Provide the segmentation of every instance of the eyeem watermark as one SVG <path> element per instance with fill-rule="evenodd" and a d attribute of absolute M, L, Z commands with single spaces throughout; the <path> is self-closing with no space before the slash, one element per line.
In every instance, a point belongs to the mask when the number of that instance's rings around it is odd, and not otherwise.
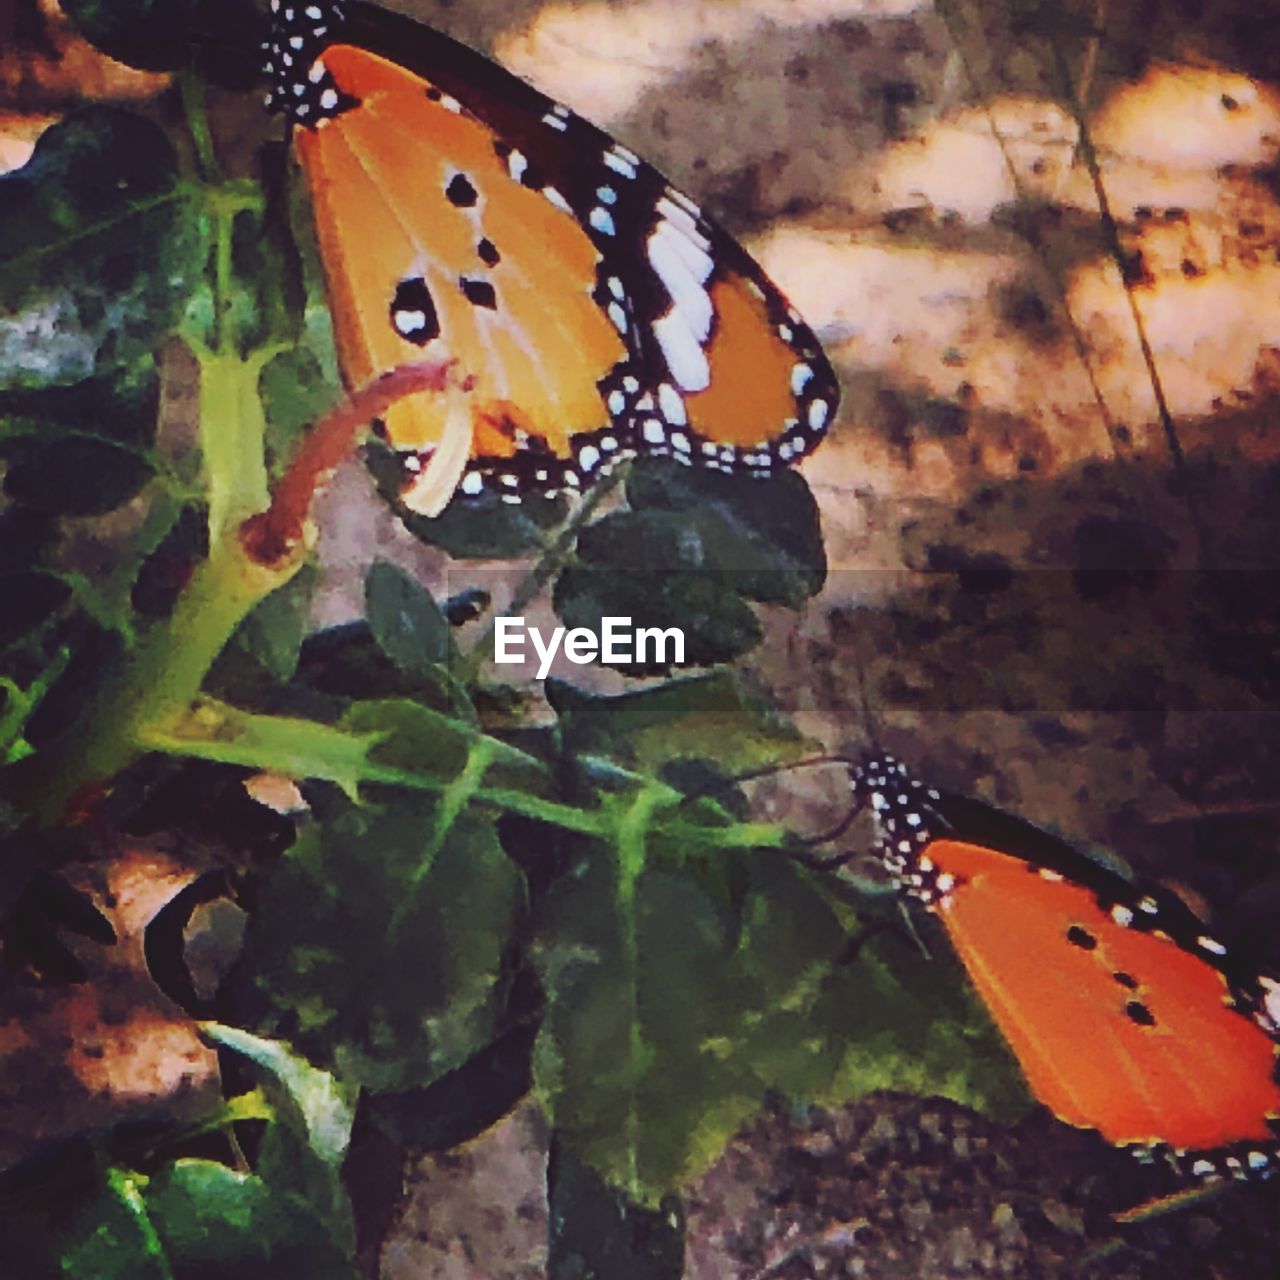
<path fill-rule="evenodd" d="M 527 636 L 539 661 L 537 679 L 545 679 L 561 646 L 569 661 L 581 665 L 600 659 L 608 664 L 625 665 L 649 663 L 667 665 L 684 663 L 685 637 L 681 628 L 633 628 L 631 617 L 607 616 L 602 619 L 602 629 L 599 635 L 589 629 L 556 627 L 548 640 L 537 627 L 527 625 L 523 617 L 499 617 L 495 620 L 494 659 L 499 665 L 525 662 L 525 640 Z"/>

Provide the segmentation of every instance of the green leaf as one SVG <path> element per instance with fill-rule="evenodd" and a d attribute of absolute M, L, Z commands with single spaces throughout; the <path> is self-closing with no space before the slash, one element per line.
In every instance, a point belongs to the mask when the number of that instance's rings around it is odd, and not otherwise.
<path fill-rule="evenodd" d="M 297 1195 L 287 1183 L 271 1182 L 209 1160 L 182 1159 L 158 1173 L 148 1189 L 146 1200 L 157 1231 L 174 1263 L 174 1275 L 180 1280 L 236 1276 L 238 1280 L 274 1280 L 278 1277 L 306 1277 L 310 1280 L 354 1280 L 357 1273 L 348 1249 L 337 1239 L 328 1209 Z"/>
<path fill-rule="evenodd" d="M 852 962 L 841 963 L 849 929 L 863 927 L 857 916 L 832 910 L 821 880 L 776 852 L 719 852 L 698 857 L 651 832 L 644 868 L 630 891 L 608 846 L 598 845 L 576 874 L 561 876 L 538 904 L 536 953 L 549 1005 L 534 1057 L 536 1087 L 567 1147 L 611 1184 L 649 1206 L 707 1166 L 771 1090 L 808 1100 L 841 1101 L 878 1088 L 944 1095 L 1005 1117 L 1026 1097 L 1013 1062 L 975 1002 L 967 998 L 958 965 L 946 959 L 926 963 L 900 928 L 867 941 Z"/>
<path fill-rule="evenodd" d="M 309 623 L 312 598 L 318 584 L 319 572 L 310 566 L 304 566 L 289 582 L 269 595 L 249 613 L 235 633 L 234 642 L 265 669 L 277 681 L 284 682 L 290 679 L 297 669 L 304 636 Z"/>
<path fill-rule="evenodd" d="M 553 591 L 553 607 L 568 627 L 582 627 L 600 635 L 605 617 L 629 617 L 636 628 L 680 629 L 684 637 L 683 665 L 710 665 L 735 658 L 753 647 L 761 638 L 760 624 L 709 545 L 708 538 L 724 531 L 714 514 L 696 515 L 629 511 L 607 516 L 578 535 L 578 562 L 562 572 Z M 615 665 L 626 674 L 636 676 L 670 672 L 675 654 L 669 650 L 664 659 Z"/>
<path fill-rule="evenodd" d="M 215 1023 L 201 1023 L 201 1030 L 207 1037 L 245 1056 L 262 1068 L 269 1078 L 263 1090 L 279 1111 L 287 1103 L 310 1150 L 326 1164 L 335 1169 L 339 1167 L 347 1149 L 354 1115 L 355 1090 L 343 1085 L 327 1072 L 318 1069 L 278 1041 L 267 1039 L 233 1027 Z"/>
<path fill-rule="evenodd" d="M 600 632 L 604 617 L 630 617 L 635 627 L 681 628 L 685 637 L 684 665 L 724 663 L 757 644 L 761 630 L 747 600 L 798 606 L 821 587 L 826 571 L 817 507 L 801 477 L 792 473 L 761 481 L 652 461 L 636 464 L 626 482 L 631 510 L 611 514 L 584 529 L 577 540 L 578 562 L 561 574 L 552 597 L 555 609 L 567 624 Z M 628 675 L 652 674 L 672 669 L 670 657 L 645 663 L 611 664 Z"/>
<path fill-rule="evenodd" d="M 147 1179 L 113 1167 L 107 1171 L 105 1186 L 74 1215 L 67 1233 L 69 1239 L 60 1259 L 61 1271 L 70 1280 L 175 1280 L 166 1252 L 158 1236 L 142 1194 Z"/>
<path fill-rule="evenodd" d="M 38 387 L 79 382 L 111 368 L 138 365 L 174 327 L 203 268 L 203 250 L 193 203 L 178 185 L 177 157 L 167 137 L 155 124 L 120 109 L 94 106 L 67 118 L 43 133 L 27 166 L 0 180 L 0 385 Z"/>
<path fill-rule="evenodd" d="M 442 804 L 429 797 L 399 793 L 384 813 L 344 808 L 323 824 L 307 830 L 273 873 L 250 925 L 244 966 L 271 1012 L 273 1025 L 317 1061 L 375 1091 L 402 1090 L 427 1084 L 463 1063 L 496 1036 L 508 986 L 502 962 L 523 908 L 521 876 L 501 851 L 491 821 L 466 811 L 450 820 Z"/>
<path fill-rule="evenodd" d="M 634 464 L 627 479 L 627 499 L 633 510 L 692 514 L 714 512 L 725 528 L 710 539 L 717 556 L 733 571 L 737 587 L 746 599 L 797 607 L 821 589 L 827 570 L 818 507 L 802 475 L 789 469 L 766 479 L 727 475 L 705 468 L 679 466 L 662 459 L 645 459 Z"/>
<path fill-rule="evenodd" d="M 499 495 L 488 492 L 475 498 L 456 497 L 438 517 L 428 518 L 400 508 L 399 513 L 407 529 L 418 539 L 461 559 L 510 559 L 542 550 L 551 532 L 563 522 L 568 508 L 564 498 L 550 499 L 536 496 L 518 504 L 503 503 Z M 384 499 L 397 505 L 403 476 L 394 450 L 375 443 L 367 447 L 366 456 Z"/>
<path fill-rule="evenodd" d="M 356 703 L 345 714 L 340 724 L 348 730 L 377 739 L 370 756 L 373 765 L 402 771 L 406 775 L 443 783 L 457 776 L 465 766 L 475 735 L 471 727 L 406 698 Z"/>
<path fill-rule="evenodd" d="M 779 1031 L 816 1078 L 828 1083 L 840 1062 L 839 1050 L 815 1037 L 797 1038 L 794 1022 L 816 995 L 820 977 L 841 947 L 842 929 L 820 895 L 779 855 L 718 854 L 694 868 L 644 870 L 630 895 L 603 847 L 575 876 L 561 877 L 540 903 L 537 957 L 549 1006 L 535 1054 L 535 1083 L 566 1145 L 601 1175 L 642 1203 L 651 1204 L 708 1164 L 782 1076 L 776 1058 Z M 779 908 L 802 917 L 791 930 L 752 928 L 761 898 L 752 892 L 758 878 L 760 890 L 790 887 Z"/>
<path fill-rule="evenodd" d="M 571 1148 L 553 1139 L 547 1178 L 551 1228 L 548 1264 L 548 1280 L 679 1280 L 684 1273 L 684 1221 L 678 1200 L 671 1196 L 657 1209 L 634 1203 L 626 1195 L 607 1185 L 594 1171 L 577 1160 Z"/>
<path fill-rule="evenodd" d="M 83 36 L 97 47 L 131 66 L 147 69 L 171 69 L 184 64 L 189 47 L 191 21 L 199 0 L 68 0 L 63 9 Z"/>
<path fill-rule="evenodd" d="M 558 714 L 565 745 L 575 754 L 601 754 L 655 771 L 680 759 L 710 760 L 731 773 L 802 755 L 808 749 L 802 736 L 758 698 L 747 693 L 733 672 L 717 672 L 704 676 L 671 681 L 657 687 L 615 696 L 599 696 L 585 693 L 562 681 L 547 681 L 547 698 Z"/>
<path fill-rule="evenodd" d="M 923 955 L 914 941 L 901 931 L 871 940 L 859 955 L 858 963 L 836 973 L 812 1013 L 814 1029 L 837 1029 L 847 1043 L 836 1074 L 817 1094 L 817 1101 L 841 1102 L 879 1088 L 947 1097 L 1004 1122 L 1024 1115 L 1030 1104 L 1027 1087 L 1012 1056 L 939 932 L 929 939 L 932 956 Z"/>
<path fill-rule="evenodd" d="M 370 566 L 365 583 L 366 614 L 376 642 L 401 671 L 412 676 L 430 679 L 435 677 L 434 666 L 447 662 L 454 652 L 449 624 L 429 593 L 407 571 L 387 562 L 379 561 Z"/>

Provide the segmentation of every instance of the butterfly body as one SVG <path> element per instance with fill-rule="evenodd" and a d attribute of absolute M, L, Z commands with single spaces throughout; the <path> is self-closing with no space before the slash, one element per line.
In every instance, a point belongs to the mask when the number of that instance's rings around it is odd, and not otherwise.
<path fill-rule="evenodd" d="M 927 787 L 896 761 L 883 756 L 851 770 L 852 791 L 877 815 L 880 857 L 900 885 L 939 918 L 968 975 L 1017 1058 L 1033 1094 L 1063 1120 L 1143 1153 L 1169 1147 L 1196 1175 L 1266 1177 L 1280 1167 L 1280 1084 L 1276 1077 L 1280 984 L 1238 960 L 1182 901 L 1155 886 L 1141 886 L 1041 830 L 979 802 Z"/>
<path fill-rule="evenodd" d="M 458 491 L 474 497 L 489 488 L 513 502 L 530 492 L 579 491 L 623 457 L 647 453 L 762 476 L 803 457 L 822 438 L 838 403 L 838 386 L 814 336 L 750 257 L 690 199 L 611 137 L 461 44 L 410 20 L 364 3 L 275 4 L 268 65 L 271 105 L 287 115 L 312 197 L 340 359 L 348 381 L 358 384 L 391 367 L 429 357 L 455 362 L 460 390 L 451 396 L 411 398 L 393 407 L 381 427 L 404 464 L 406 506 L 433 515 Z"/>

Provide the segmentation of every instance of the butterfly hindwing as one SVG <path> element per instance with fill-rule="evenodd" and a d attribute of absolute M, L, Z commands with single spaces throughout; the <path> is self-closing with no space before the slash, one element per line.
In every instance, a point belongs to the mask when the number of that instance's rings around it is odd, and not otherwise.
<path fill-rule="evenodd" d="M 642 451 L 760 475 L 803 456 L 821 437 L 838 401 L 834 376 L 811 332 L 738 244 L 638 157 L 578 116 L 467 48 L 432 30 L 373 6 L 330 3 L 277 7 L 271 51 L 272 101 L 291 117 L 300 161 L 311 187 L 343 372 L 354 383 L 411 360 L 434 356 L 456 361 L 467 398 L 418 396 L 393 407 L 382 428 L 405 462 L 405 504 L 427 514 L 440 509 L 458 486 L 465 495 L 492 487 L 513 501 L 526 492 L 581 488 L 618 458 Z"/>
<path fill-rule="evenodd" d="M 954 948 L 1021 1064 L 1036 1097 L 1069 1124 L 1093 1128 L 1114 1145 L 1164 1143 L 1181 1150 L 1210 1150 L 1242 1141 L 1271 1139 L 1265 1116 L 1280 1115 L 1280 1086 L 1272 1079 L 1276 1046 L 1246 1014 L 1228 1008 L 1229 988 L 1221 972 L 1165 936 L 1120 925 L 1087 888 L 1063 879 L 1047 878 L 1022 861 L 988 849 L 952 841 L 934 841 L 928 856 L 960 882 L 938 913 Z"/>

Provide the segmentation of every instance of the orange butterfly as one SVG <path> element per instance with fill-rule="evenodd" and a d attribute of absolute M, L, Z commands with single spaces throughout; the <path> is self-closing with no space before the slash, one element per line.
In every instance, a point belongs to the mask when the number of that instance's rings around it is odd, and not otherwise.
<path fill-rule="evenodd" d="M 977 991 L 1015 1054 L 1033 1094 L 1067 1124 L 1098 1130 L 1108 1141 L 1147 1153 L 1155 1146 L 1170 1148 L 1198 1176 L 1268 1177 L 1280 1167 L 1280 1084 L 1276 1077 L 1280 1014 L 1280 982 L 1241 963 L 1182 901 L 1153 886 L 1141 887 L 1030 824 L 975 800 L 928 788 L 900 763 L 885 755 L 851 768 L 851 786 L 858 803 L 873 810 L 879 827 L 879 855 L 896 880 L 937 915 Z"/>
<path fill-rule="evenodd" d="M 839 402 L 836 379 L 813 334 L 747 253 L 692 201 L 620 143 L 468 48 L 421 24 L 362 2 L 272 0 L 268 104 L 287 116 L 311 194 L 343 374 L 353 384 L 429 354 L 456 361 L 463 378 L 444 395 L 410 397 L 392 407 L 378 428 L 400 454 L 405 505 L 420 514 L 436 515 L 457 491 L 472 496 L 491 488 L 511 502 L 526 494 L 581 490 L 621 458 L 644 453 L 761 477 L 806 455 L 824 435 Z"/>

